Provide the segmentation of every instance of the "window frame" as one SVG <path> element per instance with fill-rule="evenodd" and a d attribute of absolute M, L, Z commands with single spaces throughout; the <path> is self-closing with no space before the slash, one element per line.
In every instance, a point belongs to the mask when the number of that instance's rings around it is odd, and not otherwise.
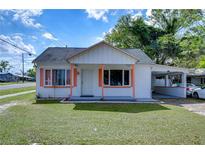
<path fill-rule="evenodd" d="M 60 68 L 45 68 L 44 71 L 44 83 L 45 87 L 50 87 L 51 86 L 52 87 L 56 86 L 59 87 L 57 86 L 62 87 L 70 86 L 70 84 L 67 84 L 67 71 L 69 70 L 70 72 L 70 69 L 66 69 L 62 68 L 64 69 Z M 64 70 L 65 72 L 65 84 L 63 85 L 53 85 L 53 70 Z M 50 81 L 51 79 L 50 84 L 46 84 L 46 71 L 49 70 L 50 70 Z M 71 81 L 70 82 L 71 84 Z"/>
<path fill-rule="evenodd" d="M 130 87 L 131 85 L 131 69 L 104 69 L 103 74 L 103 85 L 106 87 Z M 110 71 L 112 70 L 121 70 L 122 72 L 122 85 L 121 86 L 117 85 L 110 85 L 111 77 L 110 79 L 111 75 Z M 124 71 L 128 71 L 129 73 L 129 84 L 127 85 L 124 84 Z M 104 81 L 104 71 L 108 71 L 108 78 L 109 76 L 108 80 L 108 84 L 105 84 Z"/>
<path fill-rule="evenodd" d="M 52 69 L 45 69 L 44 72 L 44 85 L 47 86 L 52 86 Z M 46 84 L 46 71 L 50 71 L 50 84 Z"/>

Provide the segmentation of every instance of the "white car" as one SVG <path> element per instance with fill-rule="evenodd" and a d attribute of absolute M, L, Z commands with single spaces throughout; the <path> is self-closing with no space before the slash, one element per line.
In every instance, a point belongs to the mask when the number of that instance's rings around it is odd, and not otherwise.
<path fill-rule="evenodd" d="M 205 87 L 201 87 L 203 88 L 198 88 L 193 91 L 193 96 L 194 98 L 198 98 L 205 99 Z"/>

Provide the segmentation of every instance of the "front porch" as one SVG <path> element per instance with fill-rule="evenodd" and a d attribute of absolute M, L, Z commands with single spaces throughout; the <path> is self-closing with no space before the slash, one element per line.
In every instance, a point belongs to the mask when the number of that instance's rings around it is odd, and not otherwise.
<path fill-rule="evenodd" d="M 101 100 L 110 101 L 114 100 L 115 101 L 121 100 L 122 101 L 134 101 L 135 99 L 135 64 L 70 64 L 70 68 L 71 72 L 70 74 L 71 82 L 69 100 L 76 101 L 96 101 Z M 76 74 L 74 78 L 72 74 Z"/>
<path fill-rule="evenodd" d="M 65 103 L 73 104 L 78 103 L 159 103 L 159 100 L 150 98 L 150 99 L 148 98 L 144 98 L 136 99 L 130 96 L 104 96 L 103 98 L 99 96 L 89 97 L 72 96 L 72 97 L 65 99 L 64 99 L 60 102 Z"/>

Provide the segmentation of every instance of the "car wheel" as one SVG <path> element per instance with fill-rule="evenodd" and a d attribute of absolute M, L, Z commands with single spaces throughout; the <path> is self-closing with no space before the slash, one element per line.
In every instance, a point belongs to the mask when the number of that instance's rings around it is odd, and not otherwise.
<path fill-rule="evenodd" d="M 193 97 L 198 99 L 199 97 L 197 92 L 194 92 L 193 95 Z"/>

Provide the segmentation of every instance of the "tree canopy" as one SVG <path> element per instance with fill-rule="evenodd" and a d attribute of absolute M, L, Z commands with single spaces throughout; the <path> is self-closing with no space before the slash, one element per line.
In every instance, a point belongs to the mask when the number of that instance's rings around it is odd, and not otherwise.
<path fill-rule="evenodd" d="M 9 71 L 12 67 L 9 63 L 9 61 L 3 60 L 1 60 L 0 63 L 0 72 L 5 72 Z"/>
<path fill-rule="evenodd" d="M 36 69 L 34 68 L 29 69 L 27 71 L 27 75 L 31 77 L 34 77 L 35 79 L 36 73 Z"/>
<path fill-rule="evenodd" d="M 200 57 L 205 54 L 205 18 L 203 10 L 152 10 L 151 17 L 139 17 L 135 18 L 129 14 L 121 17 L 111 32 L 107 33 L 105 37 L 105 40 L 120 48 L 139 48 L 145 51 L 156 63 L 161 64 L 171 65 L 190 68 L 195 67 L 200 67 L 204 66 L 198 63 L 203 63 L 204 59 Z"/>

